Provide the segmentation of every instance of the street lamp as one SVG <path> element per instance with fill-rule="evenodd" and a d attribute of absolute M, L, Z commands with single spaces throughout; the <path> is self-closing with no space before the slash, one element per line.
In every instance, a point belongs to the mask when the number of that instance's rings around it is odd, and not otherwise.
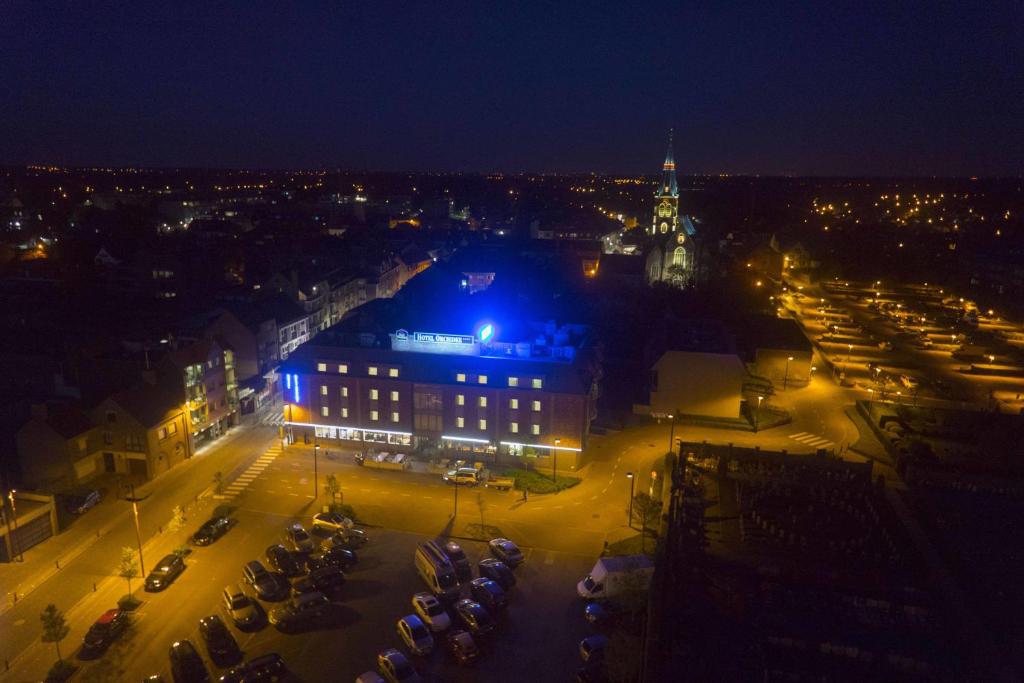
<path fill-rule="evenodd" d="M 851 362 L 850 361 L 850 357 L 852 352 L 852 344 L 848 344 L 848 350 L 847 363 Z"/>
<path fill-rule="evenodd" d="M 757 398 L 758 401 L 755 416 L 755 433 L 757 433 L 759 429 L 759 417 L 761 406 L 764 396 L 760 395 Z"/>
<path fill-rule="evenodd" d="M 868 390 L 869 395 L 869 399 L 868 403 L 869 415 L 871 410 L 871 409 L 874 390 L 870 388 Z"/>
<path fill-rule="evenodd" d="M 674 429 L 676 412 L 668 415 L 670 422 L 670 430 L 669 445 L 668 452 L 672 452 L 674 443 Z"/>
<path fill-rule="evenodd" d="M 320 448 L 321 447 L 319 443 L 315 443 L 314 446 L 314 500 L 318 499 L 318 456 Z"/>
<path fill-rule="evenodd" d="M 633 472 L 629 471 L 626 475 L 630 482 L 630 491 L 628 513 L 628 525 L 632 530 L 632 515 L 634 492 L 634 485 L 635 485 Z"/>
<path fill-rule="evenodd" d="M 141 498 L 137 498 L 134 493 L 134 484 L 129 481 L 130 491 L 130 497 L 125 499 L 132 504 L 132 508 L 134 519 L 137 541 L 139 552 L 139 556 L 141 575 L 146 576 L 143 555 L 143 548 L 142 544 L 138 508 L 138 504 L 150 496 L 151 493 Z"/>
<path fill-rule="evenodd" d="M 12 516 L 14 528 L 11 535 L 12 549 L 14 556 L 23 561 L 23 557 L 21 551 L 20 546 L 17 542 L 18 524 L 15 499 L 16 490 L 12 489 L 8 495 L 12 510 Z"/>
<path fill-rule="evenodd" d="M 784 381 L 784 392 L 788 386 L 788 374 L 790 362 L 794 359 L 792 356 L 789 356 L 786 363 Z"/>

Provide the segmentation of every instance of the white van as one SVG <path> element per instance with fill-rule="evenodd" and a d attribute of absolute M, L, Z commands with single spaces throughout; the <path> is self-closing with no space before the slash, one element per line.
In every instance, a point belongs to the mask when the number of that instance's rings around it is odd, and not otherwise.
<path fill-rule="evenodd" d="M 414 563 L 419 574 L 433 594 L 442 598 L 453 599 L 459 596 L 459 587 L 457 574 L 454 566 L 438 544 L 431 540 L 417 547 L 414 558 Z"/>

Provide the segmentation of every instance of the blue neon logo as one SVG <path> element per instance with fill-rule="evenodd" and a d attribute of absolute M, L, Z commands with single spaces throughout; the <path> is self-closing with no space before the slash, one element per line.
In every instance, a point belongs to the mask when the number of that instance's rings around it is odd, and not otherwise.
<path fill-rule="evenodd" d="M 493 337 L 494 333 L 494 329 L 492 324 L 486 323 L 479 331 L 478 336 L 482 342 L 487 342 Z"/>

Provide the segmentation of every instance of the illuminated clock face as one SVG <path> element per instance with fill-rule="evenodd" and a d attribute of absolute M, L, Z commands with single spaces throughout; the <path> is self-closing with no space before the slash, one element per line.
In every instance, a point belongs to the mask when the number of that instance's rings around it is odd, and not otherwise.
<path fill-rule="evenodd" d="M 677 242 L 682 245 L 685 241 L 685 236 L 683 233 L 679 233 L 677 237 Z"/>
<path fill-rule="evenodd" d="M 663 221 L 660 225 L 660 229 L 661 233 L 666 233 L 668 230 L 668 224 L 664 222 Z"/>
<path fill-rule="evenodd" d="M 670 216 L 672 211 L 670 204 L 667 202 L 662 202 L 659 206 L 658 211 L 658 215 L 664 218 Z"/>

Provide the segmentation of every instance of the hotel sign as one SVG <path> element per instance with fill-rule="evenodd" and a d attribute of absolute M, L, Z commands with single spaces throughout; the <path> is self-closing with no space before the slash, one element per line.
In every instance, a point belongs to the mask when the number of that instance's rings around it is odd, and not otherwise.
<path fill-rule="evenodd" d="M 470 335 L 462 335 L 427 332 L 409 332 L 401 328 L 392 334 L 393 341 L 392 346 L 395 350 L 424 352 L 429 353 L 442 353 L 462 355 L 477 355 L 477 347 L 475 338 Z"/>

